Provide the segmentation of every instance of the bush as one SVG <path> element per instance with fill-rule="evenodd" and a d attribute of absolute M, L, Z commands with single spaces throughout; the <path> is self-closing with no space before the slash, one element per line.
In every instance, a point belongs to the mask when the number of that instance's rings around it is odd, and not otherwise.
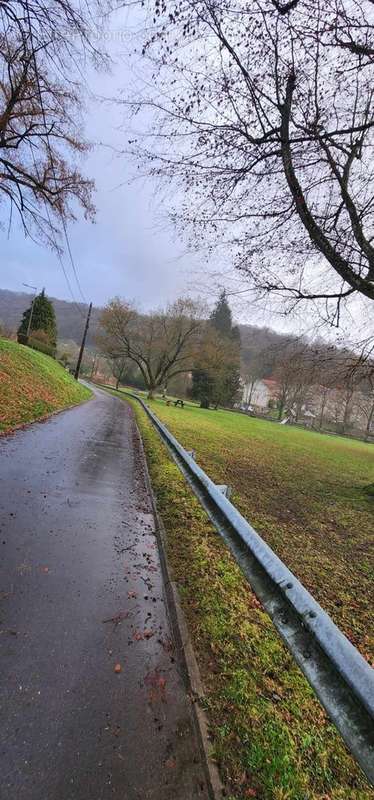
<path fill-rule="evenodd" d="M 32 331 L 32 334 L 28 337 L 24 334 L 18 332 L 17 337 L 19 343 L 50 356 L 55 359 L 56 355 L 56 347 L 51 342 L 50 338 L 46 332 L 42 330 Z"/>
<path fill-rule="evenodd" d="M 33 340 L 37 340 L 37 341 L 50 346 L 53 344 L 49 335 L 45 330 L 41 329 L 36 329 L 38 330 L 32 330 L 30 335 L 32 339 Z"/>
<path fill-rule="evenodd" d="M 14 333 L 10 327 L 6 325 L 0 320 L 0 337 L 3 338 L 11 340 L 15 338 L 15 337 Z"/>
<path fill-rule="evenodd" d="M 31 347 L 33 349 L 55 358 L 56 352 L 56 348 L 51 344 L 45 341 L 41 341 L 41 340 L 33 336 L 28 338 L 28 342 L 26 342 L 27 346 Z"/>
<path fill-rule="evenodd" d="M 65 367 L 68 366 L 69 362 L 71 361 L 72 357 L 71 353 L 67 351 L 62 351 L 59 355 L 58 359 L 60 364 L 61 364 Z"/>

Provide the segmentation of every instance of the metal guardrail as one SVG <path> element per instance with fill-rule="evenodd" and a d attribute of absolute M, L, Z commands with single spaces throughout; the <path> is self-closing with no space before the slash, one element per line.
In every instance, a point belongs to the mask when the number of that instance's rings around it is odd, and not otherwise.
<path fill-rule="evenodd" d="M 234 555 L 245 576 L 271 618 L 276 628 L 349 748 L 369 780 L 374 786 L 374 671 L 308 591 L 277 556 L 151 410 L 141 398 L 129 392 L 124 392 L 140 402 L 218 531 Z"/>

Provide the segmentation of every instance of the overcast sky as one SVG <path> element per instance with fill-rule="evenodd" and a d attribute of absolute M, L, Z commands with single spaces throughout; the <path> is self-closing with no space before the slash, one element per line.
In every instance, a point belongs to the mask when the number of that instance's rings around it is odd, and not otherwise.
<path fill-rule="evenodd" d="M 84 297 L 96 305 L 102 305 L 115 294 L 136 301 L 145 310 L 160 306 L 185 293 L 202 296 L 213 304 L 223 284 L 222 279 L 210 276 L 204 255 L 186 252 L 186 245 L 177 239 L 171 224 L 167 222 L 159 187 L 144 179 L 133 181 L 137 166 L 112 151 L 110 147 L 120 150 L 127 140 L 123 109 L 115 104 L 102 103 L 86 94 L 85 131 L 87 140 L 98 143 L 84 160 L 83 171 L 95 180 L 96 190 L 94 199 L 97 210 L 96 224 L 87 223 L 80 215 L 77 222 L 69 225 L 68 230 L 70 243 Z M 16 291 L 25 291 L 24 283 L 46 289 L 49 296 L 72 300 L 58 257 L 53 252 L 26 239 L 15 221 L 8 238 L 7 230 L 0 229 L 1 259 L 0 287 Z M 134 78 L 124 54 L 129 45 L 123 34 L 125 23 L 122 12 L 118 17 L 113 17 L 107 30 L 105 44 L 113 60 L 111 74 L 88 73 L 85 77 L 93 96 L 113 97 L 132 83 Z M 283 330 L 294 328 L 296 323 L 283 320 L 252 306 L 240 295 L 240 302 L 232 298 L 237 317 L 260 324 L 265 322 Z M 64 262 L 76 300 L 82 300 L 68 257 L 64 256 Z M 235 279 L 232 288 L 238 288 Z"/>
<path fill-rule="evenodd" d="M 183 246 L 175 241 L 172 229 L 162 232 L 156 222 L 154 187 L 144 182 L 127 183 L 135 165 L 127 165 L 124 157 L 114 157 L 109 148 L 97 146 L 84 161 L 83 169 L 96 183 L 95 203 L 97 208 L 96 224 L 92 225 L 83 219 L 69 226 L 69 236 L 84 295 L 95 304 L 103 304 L 110 297 L 118 294 L 141 302 L 146 309 L 176 296 L 182 291 L 191 261 L 190 257 L 181 257 Z M 1 232 L 1 245 L 4 269 L 1 279 L 1 287 L 21 291 L 23 282 L 45 288 L 51 296 L 72 299 L 56 255 L 25 238 L 22 231 L 15 224 L 8 239 L 5 231 Z M 108 144 L 120 148 L 125 133 L 118 130 L 122 117 L 120 108 L 103 106 L 97 101 L 88 101 L 86 117 L 86 135 L 89 140 Z M 130 80 L 123 62 L 117 61 L 110 75 L 88 75 L 89 84 L 94 92 L 101 95 L 113 95 Z M 81 299 L 68 261 L 65 257 L 65 262 L 76 298 Z M 114 35 L 110 46 L 113 57 L 117 58 L 116 50 L 120 44 Z"/>
<path fill-rule="evenodd" d="M 149 180 L 131 180 L 136 171 L 135 165 L 112 151 L 111 146 L 117 151 L 126 145 L 127 135 L 123 109 L 115 104 L 101 103 L 87 94 L 85 120 L 86 138 L 98 143 L 84 161 L 83 169 L 96 183 L 95 203 L 97 208 L 96 224 L 92 225 L 80 217 L 76 223 L 69 225 L 69 238 L 84 297 L 100 307 L 110 298 L 116 295 L 135 301 L 145 310 L 161 306 L 186 292 L 201 296 L 212 303 L 217 297 L 224 281 L 216 277 L 220 264 L 207 265 L 203 254 L 186 252 L 186 245 L 176 238 L 173 228 L 166 220 L 160 188 Z M 72 299 L 60 264 L 55 254 L 25 238 L 22 230 L 15 223 L 8 239 L 6 231 L 0 229 L 0 242 L 2 258 L 0 287 L 23 292 L 25 283 L 42 288 L 52 297 Z M 122 54 L 130 47 L 123 37 L 124 19 L 119 16 L 112 18 L 107 30 L 106 45 L 113 59 L 112 74 L 89 73 L 86 78 L 91 91 L 97 97 L 114 97 L 133 82 L 132 69 Z M 251 302 L 250 295 L 240 293 L 237 297 L 233 295 L 230 302 L 238 320 L 298 333 L 312 330 L 314 322 L 303 310 L 301 318 L 285 318 L 272 310 Z M 69 261 L 65 255 L 64 261 L 76 301 L 81 298 Z M 224 278 L 229 290 L 242 289 L 244 284 L 236 277 Z M 225 276 L 230 253 L 225 253 Z"/>

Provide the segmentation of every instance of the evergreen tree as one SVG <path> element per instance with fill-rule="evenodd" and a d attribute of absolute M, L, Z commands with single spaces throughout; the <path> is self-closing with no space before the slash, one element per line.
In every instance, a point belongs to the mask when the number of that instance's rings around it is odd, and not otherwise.
<path fill-rule="evenodd" d="M 232 317 L 231 310 L 228 304 L 225 289 L 221 293 L 216 305 L 210 316 L 210 322 L 217 331 L 224 336 L 230 337 L 232 333 Z"/>
<path fill-rule="evenodd" d="M 240 333 L 238 328 L 232 325 L 232 316 L 225 291 L 222 291 L 215 307 L 210 316 L 198 360 L 192 373 L 192 397 L 200 402 L 201 407 L 208 408 L 212 402 L 216 407 L 220 404 L 229 406 L 233 404 L 238 394 L 240 383 Z"/>
<path fill-rule="evenodd" d="M 194 369 L 192 372 L 192 382 L 191 397 L 195 400 L 200 401 L 200 408 L 209 408 L 213 398 L 214 385 L 214 381 L 211 376 L 209 370 L 205 369 Z"/>
<path fill-rule="evenodd" d="M 35 297 L 33 307 L 30 331 L 44 331 L 48 338 L 51 345 L 55 348 L 57 337 L 57 328 L 54 308 L 52 302 L 47 298 L 43 289 L 41 293 Z M 18 335 L 26 336 L 28 328 L 32 305 L 23 313 L 21 322 L 17 332 Z"/>

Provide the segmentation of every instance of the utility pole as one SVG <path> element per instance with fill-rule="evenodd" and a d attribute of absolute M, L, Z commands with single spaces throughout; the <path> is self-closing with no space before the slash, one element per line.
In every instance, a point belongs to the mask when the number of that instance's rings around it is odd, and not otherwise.
<path fill-rule="evenodd" d="M 87 316 L 83 335 L 80 350 L 76 367 L 74 377 L 78 381 L 81 364 L 82 359 L 84 351 L 87 333 L 89 327 L 89 323 L 92 307 L 92 301 L 89 306 L 88 312 Z"/>
<path fill-rule="evenodd" d="M 27 329 L 26 336 L 27 342 L 30 334 L 32 320 L 34 305 L 35 299 L 36 297 L 37 287 L 32 286 L 25 283 L 21 284 L 26 287 L 34 289 L 34 295 L 32 300 L 30 312 Z"/>

